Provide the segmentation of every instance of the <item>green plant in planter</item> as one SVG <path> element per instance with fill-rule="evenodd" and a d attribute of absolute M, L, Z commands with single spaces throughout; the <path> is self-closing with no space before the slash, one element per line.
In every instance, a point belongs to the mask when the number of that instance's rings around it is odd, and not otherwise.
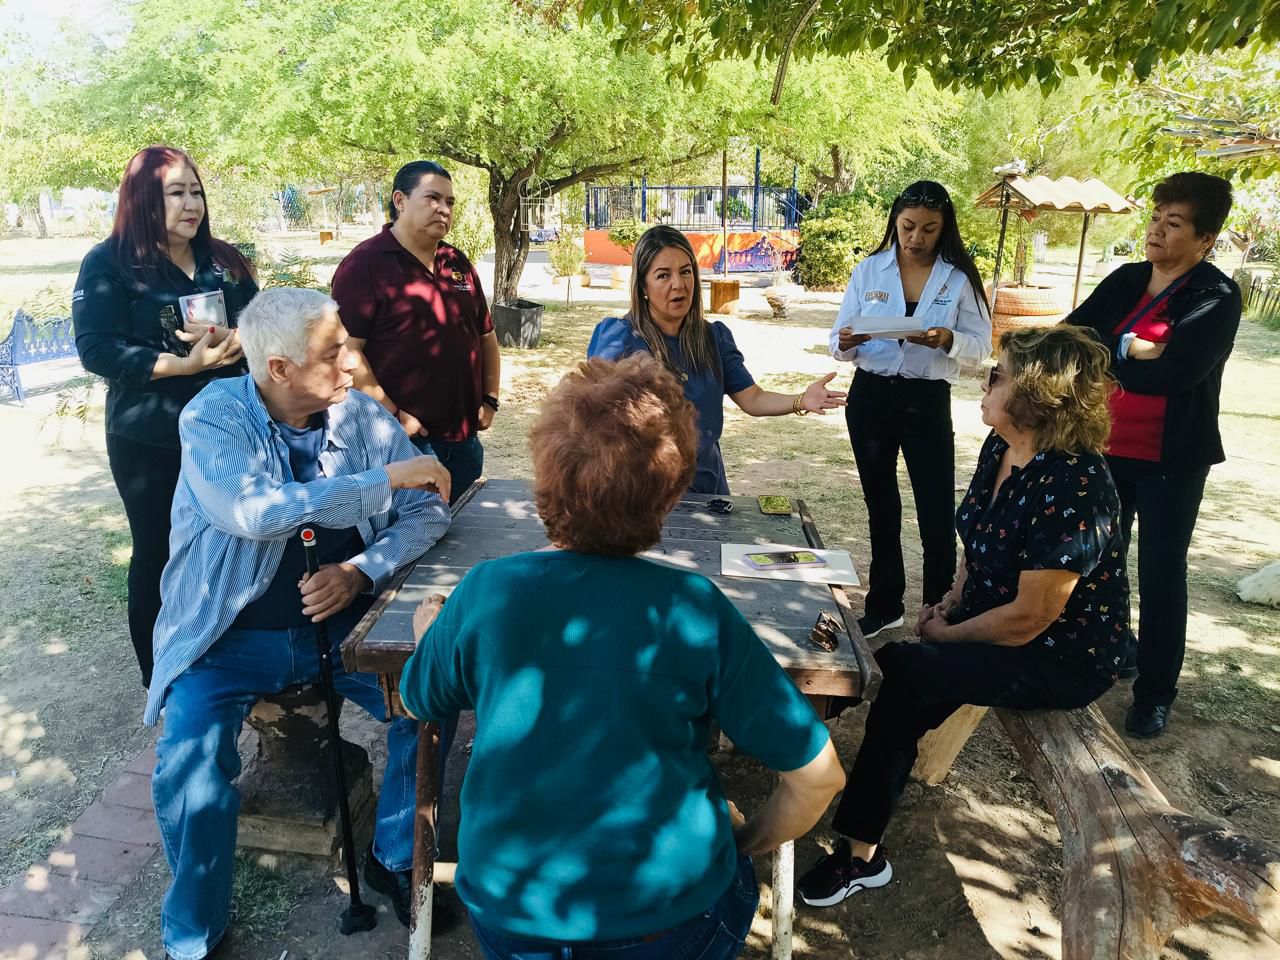
<path fill-rule="evenodd" d="M 623 219 L 614 223 L 608 231 L 608 237 L 611 242 L 629 253 L 633 252 L 634 247 L 644 232 L 644 225 L 633 219 Z"/>

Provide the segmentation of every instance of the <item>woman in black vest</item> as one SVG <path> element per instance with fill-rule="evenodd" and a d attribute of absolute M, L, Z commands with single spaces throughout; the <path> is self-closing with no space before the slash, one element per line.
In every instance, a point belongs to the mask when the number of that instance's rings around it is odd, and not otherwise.
<path fill-rule="evenodd" d="M 1138 592 L 1141 597 L 1136 663 L 1132 658 L 1121 676 L 1138 676 L 1125 728 L 1132 737 L 1159 737 L 1166 727 L 1184 656 L 1187 618 L 1187 556 L 1209 468 L 1225 459 L 1217 420 L 1223 370 L 1232 349 L 1241 314 L 1241 295 L 1236 283 L 1207 261 L 1233 202 L 1229 182 L 1204 173 L 1179 173 L 1166 178 L 1153 190 L 1153 212 L 1146 234 L 1146 262 L 1116 269 L 1066 320 L 1094 329 L 1110 348 L 1114 375 L 1122 388 L 1112 398 L 1113 430 L 1106 457 L 1121 500 L 1127 546 L 1136 514 L 1139 522 Z"/>

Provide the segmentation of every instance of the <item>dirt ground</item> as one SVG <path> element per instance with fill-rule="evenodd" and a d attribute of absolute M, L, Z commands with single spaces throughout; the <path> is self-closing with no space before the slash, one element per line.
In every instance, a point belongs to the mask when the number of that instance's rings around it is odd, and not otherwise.
<path fill-rule="evenodd" d="M 154 735 L 139 724 L 143 699 L 123 621 L 128 536 L 103 451 L 100 395 L 86 426 L 45 420 L 54 391 L 41 388 L 24 408 L 0 401 L 0 446 L 12 467 L 0 473 L 0 883 L 19 875 L 56 844 L 67 826 Z M 1280 556 L 1280 510 L 1273 494 L 1280 476 L 1280 335 L 1244 323 L 1222 395 L 1222 424 L 1230 460 L 1212 473 L 1191 555 L 1191 640 L 1180 695 L 1168 735 L 1130 744 L 1175 804 L 1188 812 L 1227 819 L 1238 831 L 1280 843 L 1280 611 L 1247 605 L 1234 598 L 1234 584 L 1243 575 Z M 1058 958 L 1061 838 L 999 724 L 988 718 L 965 748 L 951 776 L 940 788 L 911 785 L 887 838 L 896 876 L 889 888 L 853 898 L 827 911 L 801 910 L 796 918 L 796 956 L 814 958 Z M 724 448 L 736 494 L 782 493 L 806 498 L 829 546 L 849 548 L 865 570 L 865 516 L 842 417 L 754 419 L 728 412 Z M 243 860 L 237 873 L 236 924 L 224 955 L 230 960 L 406 956 L 407 935 L 384 908 L 376 931 L 351 940 L 336 936 L 334 920 L 345 900 L 330 866 L 294 857 L 266 866 Z M 542 345 L 504 355 L 504 409 L 488 437 L 487 474 L 528 478 L 527 425 L 550 384 L 583 353 L 593 323 L 611 311 L 608 302 L 547 310 Z M 818 296 L 796 306 L 790 320 L 770 321 L 757 293 L 743 299 L 751 314 L 729 321 L 753 372 L 768 387 L 792 389 L 838 366 L 825 356 L 825 338 L 838 297 Z M 168 879 L 163 857 L 157 857 L 90 933 L 87 955 L 159 958 L 158 904 Z M 1166 958 L 1280 958 L 1280 947 L 1218 919 L 1179 933 Z M 977 383 L 963 382 L 953 393 L 959 460 L 957 475 L 963 486 L 985 431 L 977 417 Z M 747 811 L 758 808 L 773 785 L 756 763 L 728 754 L 716 760 L 729 793 Z M 465 732 L 450 766 L 451 799 L 444 807 L 444 859 L 452 859 L 458 783 L 464 770 Z M 865 707 L 850 711 L 832 727 L 841 756 L 848 762 L 856 753 Z M 343 727 L 381 763 L 380 727 L 347 711 Z M 450 960 L 480 956 L 465 929 L 436 939 L 435 955 Z M 1101 701 L 1104 713 L 1120 728 L 1130 692 L 1121 683 Z M 802 870 L 828 841 L 823 825 L 797 844 L 797 863 Z M 747 956 L 768 954 L 765 907 L 758 918 Z M 903 519 L 908 568 L 919 567 L 910 506 Z M 760 871 L 763 904 L 769 903 L 769 862 Z"/>

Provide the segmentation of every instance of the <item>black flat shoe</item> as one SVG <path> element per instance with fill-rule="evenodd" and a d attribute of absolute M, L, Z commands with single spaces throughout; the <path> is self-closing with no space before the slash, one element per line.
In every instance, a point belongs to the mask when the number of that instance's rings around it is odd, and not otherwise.
<path fill-rule="evenodd" d="M 374 855 L 371 843 L 365 855 L 364 879 L 368 887 L 390 898 L 397 918 L 406 927 L 410 926 L 413 892 L 412 870 L 393 872 L 380 863 Z M 457 926 L 460 918 L 458 912 L 438 887 L 433 891 L 432 904 L 432 933 L 443 933 Z"/>
<path fill-rule="evenodd" d="M 1165 732 L 1171 708 L 1169 705 L 1145 705 L 1134 703 L 1127 713 L 1125 724 L 1126 733 L 1135 738 L 1148 739 L 1158 737 Z"/>

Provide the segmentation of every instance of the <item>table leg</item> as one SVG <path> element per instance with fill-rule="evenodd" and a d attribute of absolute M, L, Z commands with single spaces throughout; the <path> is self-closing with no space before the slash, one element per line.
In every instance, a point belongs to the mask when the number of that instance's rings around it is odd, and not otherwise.
<path fill-rule="evenodd" d="M 772 910 L 772 960 L 789 960 L 792 956 L 793 922 L 794 916 L 794 841 L 788 841 L 779 846 L 773 855 Z"/>
<path fill-rule="evenodd" d="M 436 819 L 437 807 L 436 784 L 440 731 L 437 723 L 419 723 L 416 771 L 416 801 L 414 826 L 413 882 L 414 892 L 409 944 L 409 960 L 431 960 L 432 894 L 436 844 Z"/>

